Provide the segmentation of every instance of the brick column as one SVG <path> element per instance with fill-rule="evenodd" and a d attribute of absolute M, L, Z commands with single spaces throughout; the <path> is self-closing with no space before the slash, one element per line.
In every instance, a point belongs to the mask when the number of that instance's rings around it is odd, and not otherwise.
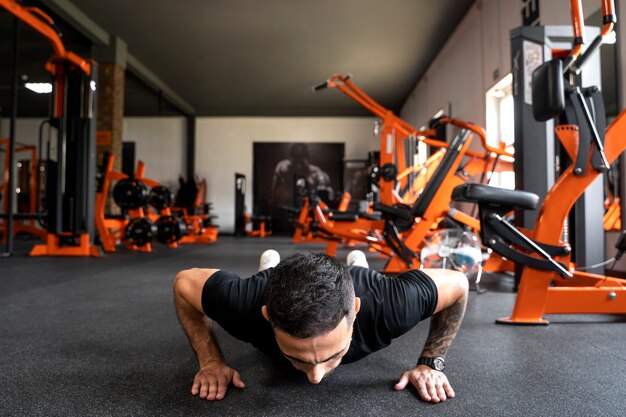
<path fill-rule="evenodd" d="M 110 152 L 115 158 L 114 170 L 121 171 L 122 163 L 122 147 L 123 129 L 125 72 L 127 56 L 127 47 L 125 42 L 117 37 L 111 37 L 110 45 L 98 48 L 94 55 L 99 64 L 99 74 L 98 78 L 99 90 L 98 94 L 97 151 L 97 162 L 99 166 L 102 164 L 103 156 L 106 152 Z"/>
<path fill-rule="evenodd" d="M 124 90 L 125 72 L 124 68 L 114 63 L 99 63 L 98 121 L 97 126 L 98 133 L 97 140 L 97 157 L 98 165 L 102 164 L 103 156 L 106 152 L 110 152 L 115 158 L 114 170 L 121 171 L 122 159 L 123 119 L 124 113 Z"/>

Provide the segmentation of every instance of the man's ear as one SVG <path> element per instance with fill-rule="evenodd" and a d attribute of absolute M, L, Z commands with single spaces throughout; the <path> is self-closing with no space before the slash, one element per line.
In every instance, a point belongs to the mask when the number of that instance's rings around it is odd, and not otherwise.
<path fill-rule="evenodd" d="M 269 316 L 268 314 L 266 305 L 263 305 L 262 308 L 262 314 L 265 319 L 269 322 Z"/>
<path fill-rule="evenodd" d="M 361 301 L 359 297 L 355 297 L 355 314 L 357 314 L 360 310 L 361 305 Z"/>

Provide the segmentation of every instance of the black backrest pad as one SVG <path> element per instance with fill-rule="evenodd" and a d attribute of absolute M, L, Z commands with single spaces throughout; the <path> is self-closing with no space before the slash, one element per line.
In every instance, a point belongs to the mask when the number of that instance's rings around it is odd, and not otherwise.
<path fill-rule="evenodd" d="M 505 189 L 484 184 L 473 184 L 467 183 L 455 187 L 452 193 L 452 200 L 457 201 L 472 202 L 480 204 L 487 204 L 491 206 L 501 206 L 511 208 L 534 209 L 538 206 L 539 198 L 536 194 L 524 191 Z"/>
<path fill-rule="evenodd" d="M 561 114 L 565 108 L 564 82 L 562 61 L 558 58 L 545 62 L 534 70 L 532 74 L 532 108 L 534 117 L 538 121 L 547 121 Z"/>
<path fill-rule="evenodd" d="M 466 129 L 462 129 L 453 140 L 437 168 L 413 206 L 412 211 L 413 216 L 418 217 L 422 217 L 436 192 L 440 188 L 441 184 L 451 168 L 460 152 L 461 149 L 470 136 L 470 132 Z"/>

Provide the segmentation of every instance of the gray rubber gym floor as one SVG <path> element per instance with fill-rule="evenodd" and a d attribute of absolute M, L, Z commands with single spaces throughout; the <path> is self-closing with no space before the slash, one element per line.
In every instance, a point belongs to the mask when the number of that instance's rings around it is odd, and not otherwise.
<path fill-rule="evenodd" d="M 291 245 L 288 238 L 238 238 L 221 235 L 214 245 L 187 246 L 173 250 L 158 246 L 153 254 L 122 252 L 95 259 L 43 258 L 14 257 L 0 260 L 0 416 L 403 416 L 418 415 L 461 416 L 626 416 L 626 320 L 620 316 L 553 316 L 550 327 L 510 327 L 493 324 L 495 318 L 509 314 L 514 301 L 511 278 L 487 277 L 489 292 L 479 295 L 471 293 L 465 321 L 447 357 L 447 375 L 458 396 L 438 405 L 419 401 L 414 390 L 395 392 L 392 387 L 402 373 L 414 364 L 429 328 L 426 321 L 387 348 L 353 364 L 342 366 L 316 386 L 309 384 L 304 375 L 276 367 L 253 347 L 235 340 L 218 328 L 217 333 L 228 362 L 240 372 L 248 387 L 242 390 L 231 388 L 223 401 L 210 402 L 191 396 L 190 387 L 197 368 L 194 356 L 176 319 L 172 297 L 172 279 L 177 271 L 194 266 L 226 268 L 245 276 L 255 272 L 260 251 L 273 247 L 285 255 L 298 250 L 321 250 L 322 245 Z M 372 267 L 381 265 L 373 254 L 368 254 Z"/>

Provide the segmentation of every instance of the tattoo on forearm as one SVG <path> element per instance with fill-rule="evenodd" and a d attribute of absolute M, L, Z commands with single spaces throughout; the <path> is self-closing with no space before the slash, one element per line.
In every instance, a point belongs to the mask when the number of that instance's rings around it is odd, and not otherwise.
<path fill-rule="evenodd" d="M 458 331 L 465 312 L 467 297 L 463 296 L 449 307 L 432 316 L 431 321 L 429 334 L 422 352 L 422 356 L 432 357 L 437 356 L 445 357 L 446 353 Z"/>

